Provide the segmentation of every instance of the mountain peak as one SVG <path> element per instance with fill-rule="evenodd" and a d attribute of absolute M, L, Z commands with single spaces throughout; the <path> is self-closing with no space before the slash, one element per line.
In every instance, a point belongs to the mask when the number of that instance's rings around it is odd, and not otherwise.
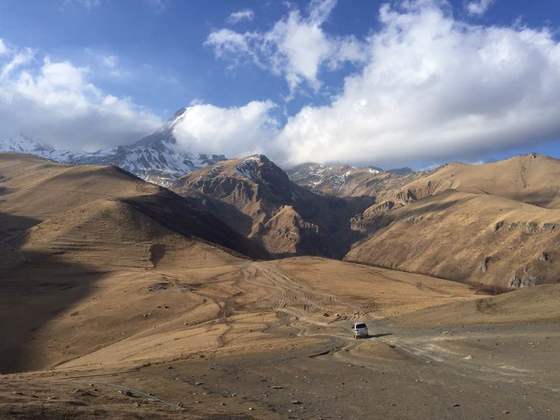
<path fill-rule="evenodd" d="M 0 150 L 6 152 L 29 153 L 29 154 L 50 153 L 54 152 L 54 148 L 48 144 L 37 141 L 19 133 L 18 135 L 8 138 L 0 139 Z"/>
<path fill-rule="evenodd" d="M 286 173 L 264 155 L 260 154 L 255 154 L 236 161 L 235 168 L 237 173 L 256 182 L 287 182 L 289 179 Z"/>
<path fill-rule="evenodd" d="M 13 152 L 31 154 L 58 162 L 70 164 L 96 164 L 117 166 L 147 181 L 168 187 L 180 177 L 196 169 L 213 164 L 226 159 L 224 155 L 201 153 L 197 154 L 182 150 L 178 146 L 173 131 L 173 122 L 166 124 L 156 131 L 131 144 L 118 146 L 111 149 L 101 150 L 93 153 L 85 152 L 74 152 L 63 150 L 58 150 L 50 146 L 21 135 L 13 137 L 0 139 L 0 152 Z"/>

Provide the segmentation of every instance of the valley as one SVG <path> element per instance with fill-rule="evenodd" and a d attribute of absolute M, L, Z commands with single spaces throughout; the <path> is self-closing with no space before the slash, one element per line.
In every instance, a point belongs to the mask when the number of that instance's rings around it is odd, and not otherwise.
<path fill-rule="evenodd" d="M 310 205 L 327 206 L 320 201 L 340 203 L 334 215 L 348 232 L 352 229 L 351 215 L 367 207 L 372 200 L 323 196 L 295 184 L 267 158 L 226 161 L 186 176 L 175 193 L 111 166 L 63 165 L 26 155 L 0 154 L 1 289 L 0 304 L 1 333 L 6 339 L 0 342 L 0 417 L 15 418 L 257 418 L 428 418 L 556 418 L 560 411 L 556 353 L 560 348 L 559 285 L 554 282 L 497 295 L 464 273 L 473 273 L 468 253 L 442 259 L 458 271 L 429 273 L 432 266 L 394 264 L 388 246 L 396 247 L 414 263 L 415 248 L 408 248 L 404 232 L 378 243 L 370 253 L 357 252 L 370 241 L 400 226 L 399 221 L 429 211 L 426 221 L 439 220 L 429 231 L 435 253 L 443 227 L 465 227 L 464 221 L 446 224 L 438 214 L 451 206 L 433 207 L 433 200 L 452 201 L 452 207 L 479 199 L 480 203 L 462 211 L 471 215 L 493 203 L 505 212 L 501 229 L 518 222 L 554 223 L 554 207 L 540 207 L 501 196 L 481 197 L 472 192 L 446 190 L 423 199 L 398 200 L 403 190 L 386 190 L 383 196 L 398 203 L 380 217 L 390 220 L 358 241 L 344 259 L 325 258 L 320 248 L 290 248 L 286 255 L 274 255 L 278 238 L 298 225 L 283 225 L 271 231 L 269 223 L 290 205 L 305 222 L 319 226 L 312 243 L 337 239 L 341 234 L 320 230 L 332 223 L 318 217 L 324 209 L 310 211 Z M 555 269 L 554 234 L 549 232 L 542 251 L 527 232 L 517 240 L 540 252 L 547 252 L 551 280 Z M 353 340 L 350 326 L 358 320 L 368 323 L 370 338 Z M 248 224 L 237 224 L 223 213 L 226 203 L 237 209 Z M 349 261 L 353 255 L 389 259 L 377 266 Z M 495 226 L 496 220 L 471 216 L 480 222 L 465 234 Z M 515 258 L 534 255 L 520 248 Z M 269 227 L 268 239 L 259 224 Z"/>
<path fill-rule="evenodd" d="M 280 1 L 214 0 L 0 0 L 0 420 L 560 420 L 560 3 L 494 0 L 297 0 Z"/>

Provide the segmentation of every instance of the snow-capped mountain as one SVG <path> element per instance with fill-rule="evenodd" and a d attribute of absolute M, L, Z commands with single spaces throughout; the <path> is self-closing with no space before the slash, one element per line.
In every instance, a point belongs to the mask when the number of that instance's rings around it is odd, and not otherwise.
<path fill-rule="evenodd" d="M 109 164 L 117 166 L 146 180 L 160 185 L 169 186 L 180 177 L 197 169 L 226 159 L 224 155 L 210 154 L 194 154 L 180 150 L 174 132 L 175 125 L 182 117 L 182 112 L 178 112 L 175 117 L 159 130 L 130 145 L 120 146 L 105 152 L 96 154 L 85 154 L 71 161 L 70 163 L 81 164 Z"/>
<path fill-rule="evenodd" d="M 334 164 L 304 163 L 287 170 L 287 173 L 292 181 L 299 185 L 320 193 L 339 196 L 375 196 L 379 194 L 384 190 L 392 188 L 401 184 L 414 175 L 413 171 L 407 168 L 392 170 L 385 170 L 375 167 L 368 167 L 360 168 L 347 165 Z"/>
<path fill-rule="evenodd" d="M 333 164 L 329 165 L 316 163 L 305 163 L 289 169 L 287 172 L 291 180 L 298 184 L 319 192 L 330 193 L 337 193 L 342 192 L 348 184 L 356 178 L 365 178 L 369 179 L 382 173 L 384 171 L 376 167 L 362 168 L 358 168 L 348 165 L 341 165 Z"/>
<path fill-rule="evenodd" d="M 48 145 L 21 135 L 6 139 L 0 139 L 0 152 L 12 152 L 32 154 L 62 163 L 75 164 L 88 164 L 115 165 L 148 181 L 168 187 L 180 177 L 194 170 L 226 159 L 224 155 L 210 154 L 194 154 L 183 151 L 177 146 L 177 141 L 174 135 L 174 127 L 182 116 L 182 112 L 178 112 L 173 119 L 166 123 L 162 128 L 132 144 L 94 152 L 74 152 L 63 150 L 58 150 Z"/>
<path fill-rule="evenodd" d="M 8 152 L 32 154 L 38 155 L 44 157 L 48 156 L 55 152 L 51 146 L 37 142 L 22 135 L 6 138 L 0 138 L 0 151 L 4 152 Z"/>

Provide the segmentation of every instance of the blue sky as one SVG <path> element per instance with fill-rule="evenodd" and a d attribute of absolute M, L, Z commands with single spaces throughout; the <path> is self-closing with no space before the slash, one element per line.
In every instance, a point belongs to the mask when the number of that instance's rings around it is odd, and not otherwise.
<path fill-rule="evenodd" d="M 309 160 L 338 161 L 387 166 L 412 165 L 418 167 L 453 159 L 475 161 L 498 158 L 533 150 L 559 156 L 560 117 L 560 49 L 557 45 L 560 26 L 560 5 L 550 1 L 502 0 L 413 0 L 408 2 L 367 0 L 260 1 L 254 0 L 0 0 L 0 85 L 5 95 L 0 94 L 0 135 L 24 134 L 65 148 L 90 150 L 129 142 L 156 128 L 178 109 L 189 105 L 188 122 L 177 128 L 180 146 L 194 151 L 225 152 L 230 155 L 263 152 L 286 164 Z"/>
<path fill-rule="evenodd" d="M 0 36 L 20 46 L 30 46 L 57 59 L 71 59 L 74 64 L 88 66 L 95 59 L 87 51 L 95 54 L 118 57 L 119 66 L 125 74 L 118 78 L 99 70 L 91 76 L 99 86 L 117 95 L 128 96 L 166 118 L 178 109 L 198 99 L 221 106 L 241 105 L 253 100 L 272 99 L 280 102 L 289 92 L 283 80 L 250 65 L 244 65 L 234 69 L 226 69 L 223 61 L 215 59 L 212 49 L 203 45 L 212 29 L 228 26 L 241 30 L 266 30 L 289 10 L 283 2 L 274 0 L 263 1 L 199 0 L 180 1 L 164 0 L 101 0 L 97 1 L 35 0 L 0 0 Z M 373 24 L 381 1 L 356 1 L 337 4 L 337 12 L 327 24 L 330 32 L 366 36 Z M 243 21 L 235 25 L 227 25 L 227 19 L 231 13 L 248 9 L 254 11 L 255 17 L 250 21 Z M 334 77 L 329 77 L 329 82 L 339 87 L 344 73 L 340 72 Z M 315 97 L 295 98 L 299 104 L 320 100 Z M 305 10 L 309 2 L 293 2 L 293 6 Z M 291 109 L 297 109 L 297 104 L 289 104 Z"/>

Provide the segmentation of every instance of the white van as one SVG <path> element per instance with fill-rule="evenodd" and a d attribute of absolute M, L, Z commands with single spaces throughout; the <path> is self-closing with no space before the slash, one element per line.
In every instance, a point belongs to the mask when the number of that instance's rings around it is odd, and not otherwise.
<path fill-rule="evenodd" d="M 364 323 L 366 322 L 359 321 L 355 323 L 354 324 L 352 330 L 355 339 L 360 338 L 365 338 L 369 337 L 368 326 Z"/>

